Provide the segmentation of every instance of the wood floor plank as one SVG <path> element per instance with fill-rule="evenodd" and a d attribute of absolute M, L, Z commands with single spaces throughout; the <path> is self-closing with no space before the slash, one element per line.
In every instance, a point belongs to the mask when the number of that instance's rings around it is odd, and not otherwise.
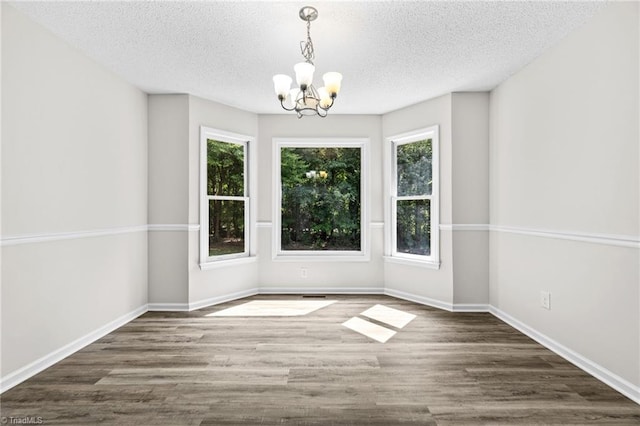
<path fill-rule="evenodd" d="M 189 312 L 149 312 L 1 395 L 0 410 L 3 417 L 40 416 L 45 424 L 78 425 L 102 424 L 115 425 L 139 424 L 146 425 L 387 425 L 640 425 L 639 406 L 488 313 L 452 313 L 385 296 L 326 296 L 337 302 L 302 317 L 210 317 L 206 315 L 253 300 L 300 300 L 302 296 L 269 296 L 261 295 Z M 396 333 L 387 343 L 379 343 L 340 324 L 352 318 L 372 321 L 359 314 L 378 304 L 416 315 L 402 330 L 389 326 Z"/>

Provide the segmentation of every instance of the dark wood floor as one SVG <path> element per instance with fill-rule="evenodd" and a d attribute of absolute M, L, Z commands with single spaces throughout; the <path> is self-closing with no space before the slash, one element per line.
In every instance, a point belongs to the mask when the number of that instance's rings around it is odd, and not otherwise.
<path fill-rule="evenodd" d="M 193 425 L 382 425 L 579 424 L 640 424 L 639 406 L 487 313 L 451 313 L 384 296 L 327 296 L 338 302 L 303 317 L 208 317 L 204 315 L 254 299 L 297 298 L 301 296 L 258 296 L 188 313 L 148 313 L 0 396 L 4 417 L 40 416 L 44 424 Z M 415 319 L 383 345 L 340 325 L 377 303 L 418 315 Z"/>

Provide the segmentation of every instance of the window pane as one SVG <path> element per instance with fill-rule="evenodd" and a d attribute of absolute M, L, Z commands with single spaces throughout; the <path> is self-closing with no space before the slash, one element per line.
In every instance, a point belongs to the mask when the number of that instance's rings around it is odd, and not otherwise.
<path fill-rule="evenodd" d="M 207 140 L 207 175 L 208 179 L 207 186 L 207 195 L 230 196 L 244 196 L 244 145 L 212 140 Z"/>
<path fill-rule="evenodd" d="M 357 251 L 361 250 L 361 212 L 360 208 L 361 154 L 360 148 L 329 147 L 319 148 L 281 148 L 281 179 L 282 193 L 281 216 L 281 250 L 326 250 Z"/>
<path fill-rule="evenodd" d="M 397 196 L 422 195 L 431 195 L 432 191 L 432 140 L 429 139 L 397 146 Z"/>
<path fill-rule="evenodd" d="M 397 200 L 397 252 L 412 254 L 430 256 L 430 239 L 431 235 L 430 222 L 430 200 Z"/>
<path fill-rule="evenodd" d="M 244 234 L 245 220 L 245 202 L 233 200 L 209 200 L 209 256 L 213 256 L 237 253 L 243 253 L 245 250 L 245 238 Z"/>

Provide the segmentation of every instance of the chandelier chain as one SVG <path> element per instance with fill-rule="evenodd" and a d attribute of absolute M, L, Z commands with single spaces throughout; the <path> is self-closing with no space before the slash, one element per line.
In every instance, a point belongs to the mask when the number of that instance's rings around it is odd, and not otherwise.
<path fill-rule="evenodd" d="M 313 64 L 313 59 L 315 59 L 314 49 L 310 34 L 311 19 L 307 19 L 307 38 L 306 42 L 301 40 L 300 44 L 301 52 L 307 63 Z"/>

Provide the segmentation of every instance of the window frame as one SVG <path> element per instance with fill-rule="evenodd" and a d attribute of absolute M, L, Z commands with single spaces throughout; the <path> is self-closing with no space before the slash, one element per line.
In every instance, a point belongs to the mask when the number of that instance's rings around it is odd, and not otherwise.
<path fill-rule="evenodd" d="M 440 187 L 439 164 L 439 125 L 432 126 L 385 138 L 387 146 L 386 150 L 388 159 L 387 164 L 387 193 L 385 206 L 387 230 L 385 241 L 385 260 L 400 263 L 423 266 L 439 270 L 440 262 L 440 245 L 439 212 L 440 200 L 439 193 Z M 421 141 L 431 138 L 432 152 L 432 176 L 431 195 L 397 196 L 397 150 L 399 146 Z M 430 230 L 431 234 L 430 256 L 398 252 L 397 247 L 397 202 L 404 200 L 426 200 L 430 200 Z"/>
<path fill-rule="evenodd" d="M 200 268 L 204 270 L 234 263 L 241 263 L 253 260 L 256 254 L 256 246 L 255 242 L 256 226 L 255 190 L 256 186 L 255 153 L 255 137 L 225 131 L 204 126 L 200 126 Z M 242 196 L 209 195 L 207 191 L 208 173 L 208 140 L 215 140 L 221 142 L 235 144 L 243 146 L 244 156 L 244 190 Z M 244 252 L 213 256 L 209 256 L 209 200 L 219 200 L 244 201 L 245 214 L 244 219 L 244 239 L 245 247 Z"/>
<path fill-rule="evenodd" d="M 284 138 L 278 137 L 273 139 L 273 208 L 272 259 L 279 261 L 333 261 L 337 262 L 346 261 L 370 261 L 369 226 L 369 196 L 368 192 L 369 184 L 369 138 Z M 335 250 L 282 250 L 281 245 L 282 220 L 281 211 L 282 200 L 281 177 L 281 148 L 321 148 L 323 147 L 332 148 L 360 148 L 360 156 L 361 177 L 360 186 L 360 250 L 339 251 Z"/>

